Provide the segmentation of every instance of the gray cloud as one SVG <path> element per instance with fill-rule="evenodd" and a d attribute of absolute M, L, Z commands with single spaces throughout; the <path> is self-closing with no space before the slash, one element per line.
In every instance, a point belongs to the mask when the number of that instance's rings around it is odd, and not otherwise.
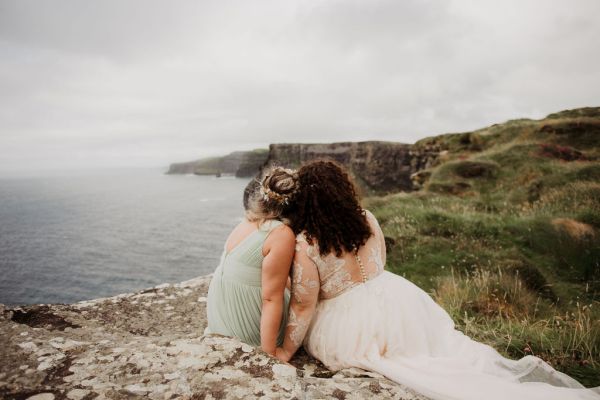
<path fill-rule="evenodd" d="M 600 53 L 598 49 L 600 3 L 594 0 L 556 1 L 531 0 L 489 1 L 238 1 L 52 1 L 3 0 L 0 4 L 0 170 L 97 166 L 157 165 L 240 149 L 263 147 L 272 142 L 299 142 L 382 139 L 409 142 L 444 132 L 469 130 L 517 117 L 539 118 L 553 111 L 596 104 L 600 98 Z"/>

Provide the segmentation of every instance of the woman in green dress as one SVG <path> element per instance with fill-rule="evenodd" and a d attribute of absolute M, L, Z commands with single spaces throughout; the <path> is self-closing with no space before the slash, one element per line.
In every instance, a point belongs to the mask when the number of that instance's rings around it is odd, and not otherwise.
<path fill-rule="evenodd" d="M 245 200 L 246 214 L 244 219 L 231 233 L 226 241 L 220 263 L 216 269 L 209 287 L 207 303 L 208 326 L 205 333 L 213 333 L 236 337 L 248 344 L 260 347 L 269 354 L 274 354 L 277 345 L 281 345 L 287 320 L 287 309 L 289 301 L 289 292 L 286 288 L 295 247 L 295 235 L 289 226 L 280 219 L 297 190 L 297 174 L 292 170 L 276 167 L 265 172 L 262 179 L 256 181 L 254 191 L 251 184 L 245 192 Z"/>

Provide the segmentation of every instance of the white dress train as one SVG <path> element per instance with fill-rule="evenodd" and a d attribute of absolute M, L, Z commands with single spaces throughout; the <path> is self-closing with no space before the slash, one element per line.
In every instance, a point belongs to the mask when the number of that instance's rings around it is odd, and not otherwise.
<path fill-rule="evenodd" d="M 353 254 L 320 256 L 315 244 L 309 245 L 303 235 L 299 235 L 294 264 L 290 312 L 284 347 L 293 351 L 303 343 L 308 352 L 332 370 L 354 367 L 377 372 L 430 398 L 443 400 L 538 400 L 600 399 L 600 387 L 588 389 L 569 376 L 556 370 L 539 358 L 532 356 L 526 356 L 518 360 L 507 359 L 490 346 L 475 341 L 457 330 L 450 316 L 424 291 L 404 278 L 383 270 L 385 259 L 385 249 L 381 230 L 375 218 L 367 210 L 367 216 L 375 235 L 359 250 L 359 259 L 353 262 Z M 358 260 L 362 260 L 367 280 L 362 283 Z"/>
<path fill-rule="evenodd" d="M 515 361 L 505 358 L 491 347 L 475 341 L 454 328 L 454 323 L 443 309 L 433 301 L 429 295 L 406 279 L 385 271 L 376 277 L 336 297 L 319 302 L 304 341 L 306 350 L 330 368 L 336 370 L 349 367 L 356 367 L 377 372 L 426 396 L 436 399 L 504 399 L 538 399 L 542 400 L 591 399 L 600 399 L 600 393 L 585 388 L 573 378 L 556 370 L 537 357 L 527 356 Z"/>

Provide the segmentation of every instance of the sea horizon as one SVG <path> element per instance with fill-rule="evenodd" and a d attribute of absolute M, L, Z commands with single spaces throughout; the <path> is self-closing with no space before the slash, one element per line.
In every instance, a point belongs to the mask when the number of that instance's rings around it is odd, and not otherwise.
<path fill-rule="evenodd" d="M 228 232 L 243 218 L 242 194 L 248 178 L 183 175 L 165 175 L 166 167 L 117 167 L 81 170 L 63 174 L 55 171 L 42 175 L 1 176 L 0 211 L 0 303 L 13 306 L 30 304 L 69 303 L 135 291 L 165 283 L 174 283 L 211 273 L 216 267 Z"/>

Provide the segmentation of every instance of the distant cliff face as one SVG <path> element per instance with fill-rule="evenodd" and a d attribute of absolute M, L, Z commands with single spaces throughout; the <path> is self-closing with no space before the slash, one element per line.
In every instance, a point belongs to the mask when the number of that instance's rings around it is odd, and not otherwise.
<path fill-rule="evenodd" d="M 359 185 L 370 192 L 386 192 L 409 191 L 413 190 L 414 186 L 411 180 L 411 175 L 420 170 L 430 167 L 437 159 L 440 150 L 435 146 L 423 146 L 416 148 L 410 144 L 391 142 L 371 141 L 367 142 L 345 142 L 325 144 L 270 144 L 268 160 L 264 165 L 278 165 L 295 168 L 304 162 L 316 159 L 325 158 L 333 159 L 347 167 L 355 177 Z"/>
<path fill-rule="evenodd" d="M 190 162 L 174 163 L 170 164 L 167 174 L 191 174 L 193 173 L 196 162 L 197 161 L 194 161 Z"/>
<path fill-rule="evenodd" d="M 261 149 L 248 152 L 244 152 L 238 165 L 235 173 L 236 177 L 251 177 L 255 176 L 262 166 L 266 161 L 268 157 L 268 149 Z"/>
<path fill-rule="evenodd" d="M 369 194 L 383 194 L 392 192 L 420 190 L 426 186 L 435 168 L 449 161 L 463 160 L 473 155 L 507 143 L 519 135 L 525 135 L 527 140 L 539 140 L 553 152 L 565 152 L 564 146 L 573 147 L 571 153 L 560 157 L 571 159 L 582 159 L 582 149 L 597 149 L 600 135 L 600 107 L 588 107 L 551 114 L 543 120 L 513 120 L 483 128 L 472 132 L 450 133 L 423 138 L 413 144 L 377 141 L 310 144 L 273 144 L 267 149 L 232 153 L 226 156 L 200 160 L 191 162 L 171 164 L 168 174 L 181 174 L 192 173 L 200 175 L 234 174 L 239 177 L 251 177 L 268 165 L 278 165 L 295 168 L 307 161 L 322 158 L 334 159 L 347 167 L 355 177 L 358 184 Z M 446 183 L 441 183 L 451 192 L 461 192 L 468 187 L 464 181 L 448 188 Z M 598 157 L 595 150 L 586 152 L 585 159 Z M 478 163 L 477 168 L 484 168 Z"/>
<path fill-rule="evenodd" d="M 222 175 L 220 174 L 234 175 L 238 177 L 249 177 L 254 176 L 267 159 L 268 153 L 267 149 L 259 149 L 250 151 L 237 151 L 221 157 L 206 158 L 194 161 L 171 164 L 166 174 L 185 174 L 208 175 Z"/>
<path fill-rule="evenodd" d="M 346 166 L 354 176 L 358 184 L 369 193 L 382 193 L 413 190 L 420 188 L 414 179 L 415 174 L 434 165 L 440 152 L 440 146 L 436 144 L 422 144 L 418 146 L 394 142 L 367 141 L 369 142 L 345 142 L 322 144 L 271 144 L 268 150 L 238 151 L 222 157 L 207 158 L 189 162 L 171 164 L 167 174 L 219 175 L 224 174 L 234 175 L 238 177 L 252 177 L 263 168 L 270 165 L 277 165 L 296 168 L 306 161 L 325 158 L 332 159 Z"/>

